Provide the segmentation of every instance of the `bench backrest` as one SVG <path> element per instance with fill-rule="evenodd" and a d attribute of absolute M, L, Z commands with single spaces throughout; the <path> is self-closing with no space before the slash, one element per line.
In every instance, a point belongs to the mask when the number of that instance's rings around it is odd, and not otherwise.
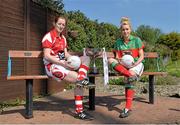
<path fill-rule="evenodd" d="M 41 51 L 25 51 L 13 50 L 9 50 L 8 57 L 8 72 L 7 76 L 11 76 L 12 63 L 11 59 L 14 58 L 42 58 L 43 56 L 43 52 Z"/>
<path fill-rule="evenodd" d="M 41 51 L 25 51 L 13 50 L 9 50 L 8 56 L 9 54 L 8 61 L 8 76 L 11 76 L 11 59 L 14 58 L 42 58 L 43 56 L 43 52 Z M 154 52 L 145 52 L 145 58 L 158 58 L 158 53 Z M 70 52 L 70 54 L 74 55 L 78 55 L 80 56 L 84 54 L 81 52 Z M 114 56 L 113 52 L 107 52 L 108 59 L 110 57 L 114 57 Z M 97 57 L 100 58 L 102 58 L 102 56 Z"/>
<path fill-rule="evenodd" d="M 43 57 L 43 52 L 41 51 L 24 51 L 10 50 L 9 53 L 9 57 L 12 58 L 38 58 Z M 144 55 L 145 58 L 157 58 L 159 57 L 157 52 L 145 52 Z M 70 54 L 75 55 L 80 55 L 78 56 L 82 55 L 82 52 L 70 52 Z M 114 57 L 114 56 L 113 52 L 107 52 L 107 56 L 110 57 Z M 102 58 L 102 56 L 101 56 L 97 58 Z"/>
<path fill-rule="evenodd" d="M 157 52 L 145 52 L 144 55 L 145 58 L 158 58 L 159 56 Z M 114 57 L 114 53 L 112 52 L 107 52 L 107 56 L 108 58 L 113 57 Z M 98 57 L 101 58 L 102 58 L 102 56 Z"/>
<path fill-rule="evenodd" d="M 43 57 L 43 55 L 42 51 L 22 51 L 10 50 L 9 53 L 9 57 L 12 58 L 38 58 Z"/>

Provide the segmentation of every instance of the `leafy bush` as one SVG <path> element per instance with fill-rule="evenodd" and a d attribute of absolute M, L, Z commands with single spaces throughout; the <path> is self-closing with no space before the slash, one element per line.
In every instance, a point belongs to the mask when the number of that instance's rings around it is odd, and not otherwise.
<path fill-rule="evenodd" d="M 124 81 L 123 83 L 124 78 L 122 77 L 118 78 L 113 78 L 109 80 L 109 84 L 112 85 L 124 85 Z"/>
<path fill-rule="evenodd" d="M 148 82 L 148 76 L 141 76 L 139 81 L 142 82 Z"/>
<path fill-rule="evenodd" d="M 68 84 L 65 88 L 66 90 L 70 90 L 75 88 L 74 84 Z"/>
<path fill-rule="evenodd" d="M 176 78 L 172 76 L 168 75 L 169 76 L 163 77 L 162 76 L 156 77 L 156 85 L 177 85 L 179 81 L 178 78 Z"/>
<path fill-rule="evenodd" d="M 169 72 L 167 73 L 173 76 L 180 77 L 180 60 L 176 60 L 178 61 L 173 61 L 169 63 L 166 67 L 166 71 Z"/>
<path fill-rule="evenodd" d="M 16 98 L 18 99 L 6 101 L 2 102 L 0 102 L 0 115 L 4 110 L 6 108 L 11 107 L 18 106 L 22 104 L 25 104 L 25 101 L 22 99 Z"/>
<path fill-rule="evenodd" d="M 156 80 L 155 83 L 157 85 L 175 85 L 179 84 L 179 79 L 178 81 L 179 78 L 168 75 L 168 76 L 163 77 L 165 76 L 156 76 L 155 79 Z M 124 85 L 124 78 L 122 77 L 118 78 L 113 78 L 109 80 L 109 84 L 112 85 Z M 148 76 L 141 76 L 139 82 L 144 82 L 142 83 L 147 82 L 148 82 L 148 78 L 149 80 Z"/>

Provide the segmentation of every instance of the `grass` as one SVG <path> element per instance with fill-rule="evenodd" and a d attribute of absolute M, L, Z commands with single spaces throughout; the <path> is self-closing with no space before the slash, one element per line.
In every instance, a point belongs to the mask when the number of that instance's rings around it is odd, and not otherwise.
<path fill-rule="evenodd" d="M 6 101 L 2 102 L 0 102 L 0 115 L 4 110 L 5 108 L 17 106 L 25 104 L 25 100 L 17 98 L 18 99 Z"/>
<path fill-rule="evenodd" d="M 0 102 L 0 115 L 4 110 L 6 108 L 17 106 L 24 105 L 26 103 L 24 99 L 20 99 L 18 98 L 14 100 L 4 101 L 5 102 Z M 33 100 L 35 100 L 39 98 L 43 98 L 42 97 L 50 95 L 51 94 L 48 94 L 44 95 L 39 95 L 33 96 Z"/>
<path fill-rule="evenodd" d="M 75 85 L 73 84 L 68 84 L 65 88 L 66 90 L 70 90 L 75 88 Z"/>
<path fill-rule="evenodd" d="M 124 85 L 123 78 L 124 77 L 119 77 L 121 78 L 113 78 L 109 80 L 109 84 L 112 85 Z"/>
<path fill-rule="evenodd" d="M 173 76 L 180 77 L 180 60 L 176 60 L 178 61 L 171 62 L 166 66 L 166 70 L 169 74 Z"/>
<path fill-rule="evenodd" d="M 178 85 L 179 84 L 179 80 L 180 78 L 178 78 L 174 76 L 169 75 L 167 76 L 158 76 L 154 77 L 157 78 L 154 80 L 156 80 L 155 84 L 156 82 L 156 85 Z M 123 77 L 119 77 L 121 78 L 114 78 L 110 79 L 109 84 L 112 85 L 124 85 L 123 81 Z M 148 76 L 141 76 L 139 82 L 146 83 L 147 83 L 149 79 Z"/>

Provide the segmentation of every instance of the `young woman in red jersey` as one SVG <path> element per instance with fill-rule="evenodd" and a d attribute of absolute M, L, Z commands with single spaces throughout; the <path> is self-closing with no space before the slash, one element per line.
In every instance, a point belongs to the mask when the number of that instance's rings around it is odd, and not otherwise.
<path fill-rule="evenodd" d="M 66 24 L 66 18 L 62 16 L 58 16 L 60 17 L 55 18 L 54 23 L 53 21 L 54 28 L 44 36 L 42 40 L 42 44 L 44 55 L 43 62 L 44 60 L 45 69 L 48 76 L 53 78 L 59 82 L 63 80 L 76 83 L 79 86 L 76 86 L 74 94 L 75 96 L 75 111 L 77 118 L 85 120 L 91 120 L 94 118 L 83 111 L 83 87 L 81 86 L 94 86 L 88 81 L 87 76 L 87 72 L 89 69 L 90 58 L 89 57 L 85 55 L 81 57 L 80 56 L 82 64 L 81 62 L 80 68 L 76 71 L 71 70 L 72 68 L 68 63 L 66 60 L 69 56 L 71 56 L 68 52 L 67 47 L 68 45 L 65 37 L 63 34 Z"/>

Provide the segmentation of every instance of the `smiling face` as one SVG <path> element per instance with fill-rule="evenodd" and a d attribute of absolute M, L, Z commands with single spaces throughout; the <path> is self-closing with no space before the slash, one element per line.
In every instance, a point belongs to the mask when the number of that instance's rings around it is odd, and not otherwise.
<path fill-rule="evenodd" d="M 131 28 L 129 24 L 122 24 L 121 27 L 121 34 L 124 39 L 129 39 L 131 32 Z"/>
<path fill-rule="evenodd" d="M 63 29 L 64 30 L 66 24 L 66 20 L 63 18 L 59 17 L 57 20 L 57 22 L 56 20 L 54 26 L 55 28 L 59 34 L 62 33 Z"/>

